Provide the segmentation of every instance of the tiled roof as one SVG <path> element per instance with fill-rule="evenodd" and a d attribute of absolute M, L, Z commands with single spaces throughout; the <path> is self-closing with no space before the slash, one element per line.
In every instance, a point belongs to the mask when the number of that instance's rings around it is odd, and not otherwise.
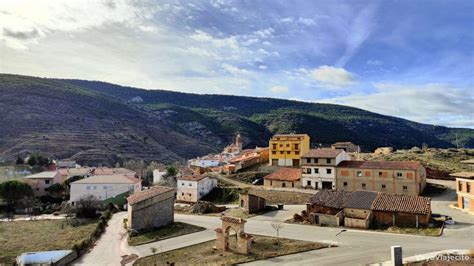
<path fill-rule="evenodd" d="M 99 167 L 94 169 L 94 175 L 112 175 L 116 174 L 129 175 L 135 175 L 136 173 L 135 171 L 124 168 L 113 168 L 103 167 Z"/>
<path fill-rule="evenodd" d="M 355 191 L 354 193 L 353 191 L 349 201 L 347 202 L 346 203 L 345 207 L 348 208 L 359 209 L 363 209 L 370 210 L 372 205 L 378 194 L 377 192 L 369 191 Z"/>
<path fill-rule="evenodd" d="M 263 178 L 269 180 L 288 181 L 296 181 L 300 179 L 301 175 L 301 169 L 297 168 L 282 168 L 273 173 L 268 175 Z"/>
<path fill-rule="evenodd" d="M 199 181 L 207 177 L 208 176 L 203 175 L 199 175 L 195 174 L 197 175 L 185 175 L 178 177 L 177 176 L 177 180 L 194 181 Z"/>
<path fill-rule="evenodd" d="M 44 171 L 39 173 L 26 176 L 23 178 L 31 179 L 35 179 L 50 178 L 54 178 L 58 173 L 58 171 Z"/>
<path fill-rule="evenodd" d="M 414 161 L 354 161 L 348 160 L 350 161 L 343 161 L 337 166 L 340 168 L 351 168 L 374 169 L 392 169 L 397 170 L 395 169 L 406 170 L 416 170 L 421 166 L 420 162 Z"/>
<path fill-rule="evenodd" d="M 317 193 L 310 199 L 310 203 L 312 204 L 316 204 L 332 208 L 341 209 L 345 207 L 347 202 L 351 199 L 351 196 L 352 192 L 348 191 L 340 191 L 326 190 L 322 190 Z"/>
<path fill-rule="evenodd" d="M 131 176 L 119 175 L 96 175 L 90 177 L 73 182 L 71 183 L 74 184 L 134 184 L 140 182 L 141 182 L 141 180 L 137 178 L 129 177 Z"/>
<path fill-rule="evenodd" d="M 303 137 L 308 136 L 307 134 L 276 134 L 272 137 Z"/>
<path fill-rule="evenodd" d="M 431 212 L 430 203 L 431 199 L 427 197 L 408 195 L 403 195 L 383 193 L 379 193 L 378 197 L 375 200 L 372 207 L 373 210 L 380 211 L 403 212 L 421 214 L 427 214 Z"/>
<path fill-rule="evenodd" d="M 449 175 L 455 177 L 466 178 L 470 179 L 474 178 L 474 172 L 459 172 L 455 173 Z"/>
<path fill-rule="evenodd" d="M 303 158 L 336 158 L 339 154 L 343 152 L 343 150 L 339 149 L 323 149 L 319 148 L 317 149 L 312 149 L 308 152 L 302 155 Z"/>
<path fill-rule="evenodd" d="M 141 202 L 147 199 L 149 199 L 166 192 L 173 191 L 174 189 L 175 188 L 160 186 L 154 186 L 146 190 L 138 192 L 137 192 L 133 194 L 127 198 L 128 203 L 131 205 Z"/>

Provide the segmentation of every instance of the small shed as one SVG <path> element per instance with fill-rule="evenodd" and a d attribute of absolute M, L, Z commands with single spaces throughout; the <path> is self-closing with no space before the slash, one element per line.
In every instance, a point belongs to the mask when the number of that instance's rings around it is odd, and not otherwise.
<path fill-rule="evenodd" d="M 255 213 L 265 209 L 266 205 L 266 199 L 252 194 L 246 193 L 240 193 L 239 198 L 240 208 L 242 208 L 250 214 L 251 213 Z"/>
<path fill-rule="evenodd" d="M 429 223 L 431 215 L 431 199 L 427 197 L 408 195 L 403 195 L 380 193 L 374 202 L 372 208 L 374 215 L 374 221 L 377 225 L 384 226 L 391 226 L 412 227 L 427 226 Z"/>

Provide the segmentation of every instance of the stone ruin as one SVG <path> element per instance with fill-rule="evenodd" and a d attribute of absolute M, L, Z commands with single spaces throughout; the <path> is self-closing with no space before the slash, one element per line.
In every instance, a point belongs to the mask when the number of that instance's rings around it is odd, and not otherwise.
<path fill-rule="evenodd" d="M 244 232 L 244 226 L 246 222 L 245 219 L 226 216 L 221 216 L 222 223 L 222 227 L 215 229 L 216 235 L 216 249 L 220 251 L 226 251 L 230 250 L 229 245 L 229 238 L 230 230 L 234 230 L 236 232 L 237 242 L 237 246 L 235 251 L 242 254 L 249 254 L 253 236 L 249 234 Z"/>

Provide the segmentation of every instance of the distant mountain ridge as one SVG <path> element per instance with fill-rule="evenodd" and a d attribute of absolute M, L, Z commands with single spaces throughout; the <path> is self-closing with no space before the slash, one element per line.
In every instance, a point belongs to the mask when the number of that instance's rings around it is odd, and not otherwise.
<path fill-rule="evenodd" d="M 235 133 L 241 133 L 247 147 L 265 146 L 272 134 L 294 132 L 310 134 L 313 146 L 321 144 L 326 145 L 338 141 L 351 141 L 362 146 L 362 150 L 371 150 L 380 146 L 392 146 L 396 148 L 410 148 L 425 143 L 430 147 L 455 147 L 456 137 L 459 146 L 474 148 L 474 130 L 427 125 L 394 117 L 386 116 L 347 106 L 301 102 L 279 99 L 218 95 L 202 95 L 159 90 L 145 90 L 96 81 L 61 79 L 49 79 L 7 74 L 0 74 L 0 124 L 0 156 L 10 161 L 19 154 L 42 152 L 59 158 L 70 157 L 87 164 L 100 163 L 109 164 L 130 159 L 156 160 L 163 162 L 181 161 L 196 156 L 218 151 L 231 142 Z"/>

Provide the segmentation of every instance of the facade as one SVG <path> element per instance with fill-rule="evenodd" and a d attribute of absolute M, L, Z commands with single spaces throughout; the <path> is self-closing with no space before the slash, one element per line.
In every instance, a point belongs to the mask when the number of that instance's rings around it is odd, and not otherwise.
<path fill-rule="evenodd" d="M 239 201 L 240 205 L 239 206 L 250 214 L 258 212 L 265 209 L 266 205 L 266 200 L 263 198 L 252 194 L 246 193 L 241 193 L 239 196 Z"/>
<path fill-rule="evenodd" d="M 236 138 L 235 139 L 234 143 L 231 144 L 224 148 L 224 153 L 239 154 L 242 150 L 243 146 L 243 142 L 240 134 L 237 134 Z"/>
<path fill-rule="evenodd" d="M 217 180 L 204 175 L 184 175 L 177 178 L 177 200 L 187 202 L 196 202 L 209 193 L 213 188 L 217 186 Z"/>
<path fill-rule="evenodd" d="M 360 146 L 356 145 L 351 142 L 337 142 L 331 145 L 332 150 L 333 149 L 339 149 L 343 150 L 348 153 L 360 153 Z"/>
<path fill-rule="evenodd" d="M 45 171 L 43 172 L 23 177 L 33 189 L 34 196 L 39 197 L 44 196 L 48 194 L 48 190 L 51 185 L 57 184 L 62 182 L 62 178 L 60 172 L 58 171 Z"/>
<path fill-rule="evenodd" d="M 188 165 L 191 167 L 200 167 L 204 168 L 211 167 L 215 167 L 221 165 L 223 161 L 223 159 L 219 157 L 211 156 L 207 156 L 199 158 L 191 159 L 188 161 Z"/>
<path fill-rule="evenodd" d="M 384 227 L 389 226 L 412 227 L 428 226 L 431 216 L 431 199 L 427 197 L 423 197 L 410 195 L 400 195 L 369 191 L 356 191 L 354 192 L 344 191 L 322 190 L 313 196 L 307 206 L 306 212 L 309 214 L 310 222 L 320 225 L 344 226 L 354 228 Z"/>
<path fill-rule="evenodd" d="M 174 188 L 159 186 L 154 186 L 147 190 L 141 191 L 133 194 L 127 198 L 128 204 L 127 212 L 128 212 L 127 226 L 129 229 L 139 231 L 145 229 L 158 228 L 174 222 L 174 212 L 175 192 Z"/>
<path fill-rule="evenodd" d="M 337 190 L 356 191 L 362 190 L 409 195 L 420 195 L 426 186 L 426 169 L 418 162 L 374 161 L 343 161 L 337 166 L 336 181 L 336 186 Z"/>
<path fill-rule="evenodd" d="M 456 190 L 458 198 L 458 207 L 463 210 L 467 211 L 474 214 L 474 172 L 461 172 L 455 173 L 450 175 L 456 178 Z"/>
<path fill-rule="evenodd" d="M 281 168 L 275 172 L 268 175 L 264 177 L 264 186 L 269 187 L 287 187 L 292 188 L 301 186 L 300 185 L 301 173 L 301 169 L 291 168 Z"/>
<path fill-rule="evenodd" d="M 156 169 L 154 170 L 153 171 L 153 184 L 157 184 L 162 181 L 163 177 L 166 173 L 167 172 L 166 169 Z"/>
<path fill-rule="evenodd" d="M 344 150 L 334 149 L 313 149 L 302 155 L 301 161 L 302 169 L 301 186 L 305 188 L 322 189 L 336 189 L 336 167 L 339 163 L 350 159 L 349 155 Z"/>
<path fill-rule="evenodd" d="M 224 166 L 224 172 L 232 173 L 252 166 L 261 163 L 268 162 L 269 156 L 269 151 L 268 147 L 256 147 L 258 148 L 243 150 L 238 156 L 234 158 L 229 161 L 230 164 Z"/>
<path fill-rule="evenodd" d="M 82 198 L 91 195 L 102 201 L 116 196 L 127 192 L 132 193 L 136 192 L 141 191 L 141 180 L 137 178 L 132 177 L 123 175 L 97 175 L 76 181 L 71 183 L 70 196 L 70 202 L 73 204 Z"/>
<path fill-rule="evenodd" d="M 269 164 L 276 166 L 301 166 L 301 156 L 309 151 L 310 147 L 310 137 L 306 134 L 276 134 L 270 139 L 269 144 Z"/>

